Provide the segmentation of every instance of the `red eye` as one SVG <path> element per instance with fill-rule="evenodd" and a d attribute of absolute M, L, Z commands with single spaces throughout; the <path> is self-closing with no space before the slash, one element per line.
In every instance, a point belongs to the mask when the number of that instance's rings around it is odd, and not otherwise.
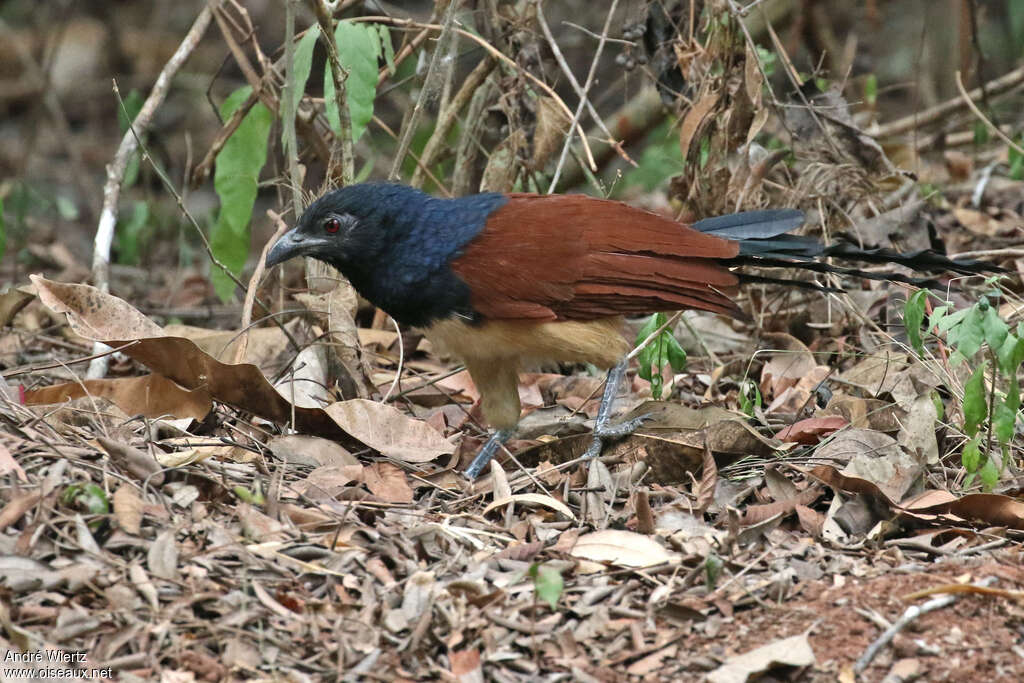
<path fill-rule="evenodd" d="M 336 233 L 340 230 L 341 226 L 341 221 L 337 218 L 329 218 L 324 222 L 323 226 L 325 231 L 332 234 Z"/>

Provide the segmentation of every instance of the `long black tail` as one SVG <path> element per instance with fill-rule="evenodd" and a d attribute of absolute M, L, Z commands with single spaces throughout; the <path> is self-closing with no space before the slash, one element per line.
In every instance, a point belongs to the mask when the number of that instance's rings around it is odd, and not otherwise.
<path fill-rule="evenodd" d="M 887 248 L 863 249 L 849 242 L 840 242 L 826 246 L 813 238 L 787 234 L 804 223 L 804 213 L 794 208 L 745 212 L 701 220 L 693 225 L 696 230 L 741 243 L 739 255 L 730 261 L 728 265 L 745 266 L 793 268 L 822 273 L 832 273 L 870 279 L 898 281 L 922 287 L 943 287 L 936 279 L 914 277 L 892 272 L 868 272 L 855 268 L 831 265 L 823 260 L 830 257 L 842 261 L 876 264 L 898 264 L 923 273 L 950 272 L 965 275 L 1005 272 L 1003 268 L 988 262 L 964 259 L 952 259 L 931 250 L 901 253 Z M 778 283 L 831 291 L 836 290 L 810 283 L 740 273 L 741 281 Z"/>

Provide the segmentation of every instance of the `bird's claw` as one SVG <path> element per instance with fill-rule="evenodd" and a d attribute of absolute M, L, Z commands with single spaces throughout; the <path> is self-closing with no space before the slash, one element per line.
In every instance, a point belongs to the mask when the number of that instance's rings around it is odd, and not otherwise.
<path fill-rule="evenodd" d="M 592 432 L 594 437 L 583 458 L 591 458 L 599 456 L 603 447 L 604 439 L 619 438 L 624 437 L 632 434 L 643 425 L 645 421 L 653 419 L 653 414 L 647 413 L 626 421 L 612 425 L 606 424 L 597 424 Z"/>

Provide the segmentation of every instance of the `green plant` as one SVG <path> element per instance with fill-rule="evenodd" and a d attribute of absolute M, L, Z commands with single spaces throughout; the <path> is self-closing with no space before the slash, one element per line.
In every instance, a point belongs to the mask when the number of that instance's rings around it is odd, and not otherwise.
<path fill-rule="evenodd" d="M 961 406 L 964 418 L 964 432 L 969 439 L 962 449 L 961 462 L 967 473 L 964 486 L 969 487 L 978 477 L 986 489 L 993 488 L 1010 461 L 1010 443 L 1017 430 L 1016 422 L 1021 400 L 1018 372 L 1024 360 L 1024 322 L 1012 330 L 999 315 L 997 307 L 1000 292 L 994 287 L 970 307 L 954 311 L 949 303 L 936 307 L 928 318 L 927 329 L 945 335 L 945 342 L 951 350 L 949 361 L 955 366 L 968 361 L 977 364 L 965 385 Z M 924 319 L 928 291 L 920 290 L 907 299 L 904 311 L 904 320 L 911 346 L 920 355 L 925 351 L 921 328 Z M 1001 458 L 993 458 L 993 439 L 1001 450 Z M 990 374 L 990 382 L 985 382 L 986 373 Z M 994 284 L 993 278 L 987 284 Z"/>
<path fill-rule="evenodd" d="M 667 319 L 665 313 L 658 313 L 651 316 L 637 334 L 636 344 L 640 345 L 651 335 L 661 328 L 665 327 L 637 356 L 639 367 L 638 376 L 650 382 L 652 395 L 655 399 L 660 399 L 663 389 L 662 368 L 668 364 L 674 372 L 680 372 L 686 367 L 687 355 L 673 335 L 671 330 L 666 327 Z"/>
<path fill-rule="evenodd" d="M 529 568 L 528 572 L 533 582 L 537 597 L 547 602 L 551 609 L 555 609 L 564 589 L 564 581 L 560 571 L 552 566 L 533 563 Z"/>
<path fill-rule="evenodd" d="M 96 484 L 88 483 L 88 484 L 68 486 L 61 495 L 61 499 L 64 504 L 76 507 L 91 514 L 109 514 L 110 506 L 106 492 Z"/>
<path fill-rule="evenodd" d="M 221 204 L 217 219 L 210 233 L 210 242 L 213 254 L 235 274 L 240 274 L 250 252 L 250 221 L 257 194 L 259 175 L 267 159 L 267 144 L 272 118 L 270 111 L 261 103 L 256 103 L 246 115 L 236 130 L 226 142 L 217 157 L 214 178 L 214 187 Z M 235 283 L 219 268 L 211 271 L 211 280 L 218 295 L 224 301 L 230 300 L 235 290 Z M 245 86 L 235 91 L 226 99 L 221 108 L 221 117 L 227 120 L 251 93 L 251 87 Z"/>

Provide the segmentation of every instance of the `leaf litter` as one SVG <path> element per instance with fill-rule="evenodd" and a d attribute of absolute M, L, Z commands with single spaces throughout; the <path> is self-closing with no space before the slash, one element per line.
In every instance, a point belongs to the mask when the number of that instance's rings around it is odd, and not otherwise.
<path fill-rule="evenodd" d="M 355 327 L 357 300 L 348 288 L 294 297 L 310 315 L 246 333 L 158 325 L 118 297 L 36 276 L 34 293 L 13 289 L 0 296 L 0 318 L 20 340 L 38 332 L 40 320 L 61 321 L 62 344 L 44 341 L 52 357 L 102 341 L 118 349 L 114 378 L 86 381 L 63 366 L 28 375 L 23 389 L 6 382 L 0 438 L 0 543 L 0 627 L 17 647 L 80 649 L 127 680 L 238 679 L 280 671 L 298 679 L 332 679 L 346 670 L 391 679 L 515 680 L 557 675 L 587 680 L 750 680 L 761 675 L 854 681 L 854 665 L 909 604 L 936 591 L 963 597 L 916 620 L 913 635 L 897 634 L 865 668 L 871 679 L 992 677 L 1020 669 L 1016 625 L 1021 619 L 1023 512 L 1015 477 L 992 492 L 963 491 L 957 460 L 956 397 L 966 380 L 954 367 L 915 359 L 892 327 L 892 292 L 875 283 L 840 300 L 748 293 L 770 332 L 756 341 L 726 320 L 690 315 L 681 331 L 692 366 L 672 379 L 673 400 L 646 403 L 647 384 L 635 380 L 621 405 L 626 415 L 652 417 L 635 435 L 607 447 L 600 461 L 580 463 L 602 383 L 597 376 L 540 372 L 523 376 L 524 438 L 509 444 L 520 464 L 502 459 L 484 480 L 470 486 L 458 472 L 482 437 L 476 387 L 424 342 L 402 351 L 393 329 Z M 884 150 L 854 125 L 845 103 L 833 92 L 822 95 L 825 127 L 801 111 L 791 125 L 805 132 L 801 156 L 837 144 L 800 175 L 799 190 L 840 196 L 878 192 L 875 176 L 892 173 Z M 730 134 L 751 141 L 766 122 L 705 81 L 679 131 L 686 156 L 700 155 L 710 135 L 710 158 L 686 164 L 737 196 L 758 200 L 768 167 L 714 159 Z M 952 252 L 970 243 L 945 228 L 958 223 L 974 238 L 1009 239 L 1017 216 L 1009 209 L 967 207 L 964 199 L 938 214 L 915 199 L 857 224 L 874 244 L 890 244 L 906 221 L 933 219 Z M 693 177 L 680 196 L 703 214 L 731 209 L 722 192 Z M 761 75 L 748 67 L 740 78 L 750 106 L 761 98 Z M 541 596 L 536 565 L 565 581 L 557 594 Z M 800 336 L 802 315 L 832 334 Z M 396 382 L 391 402 L 375 400 Z M 743 356 L 754 345 L 771 351 Z"/>

